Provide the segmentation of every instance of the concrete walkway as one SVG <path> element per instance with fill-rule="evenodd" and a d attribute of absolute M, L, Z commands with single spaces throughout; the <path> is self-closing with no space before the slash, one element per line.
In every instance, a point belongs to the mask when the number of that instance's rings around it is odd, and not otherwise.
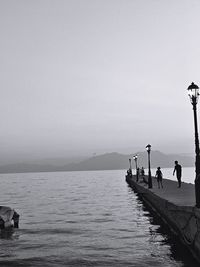
<path fill-rule="evenodd" d="M 138 183 L 135 176 L 131 177 L 127 175 L 126 178 L 126 182 L 137 192 L 140 197 L 149 208 L 153 211 L 153 215 L 157 214 L 160 218 L 179 239 L 189 250 L 200 264 L 200 209 L 195 206 L 195 188 L 193 184 L 183 183 L 182 184 L 181 188 L 178 188 L 178 182 L 167 179 L 163 179 L 163 189 L 158 189 L 157 180 L 152 176 L 153 188 L 148 190 L 148 185 L 142 181 L 141 177 Z M 145 181 L 149 177 L 145 176 Z"/>
<path fill-rule="evenodd" d="M 149 190 L 154 193 L 160 197 L 167 200 L 172 203 L 178 206 L 195 206 L 195 188 L 193 184 L 182 182 L 181 188 L 178 188 L 178 182 L 167 179 L 163 179 L 163 188 L 159 189 L 158 188 L 157 179 L 153 177 L 152 176 L 152 180 L 153 188 Z M 141 176 L 138 183 L 138 184 L 143 187 L 148 188 L 148 185 L 143 182 Z M 148 180 L 148 176 L 145 176 L 146 181 Z M 134 181 L 136 181 L 135 176 L 133 176 Z"/>

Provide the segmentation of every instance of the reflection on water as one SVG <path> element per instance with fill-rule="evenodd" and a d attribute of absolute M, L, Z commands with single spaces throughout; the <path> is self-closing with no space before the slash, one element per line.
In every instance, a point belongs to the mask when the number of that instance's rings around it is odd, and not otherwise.
<path fill-rule="evenodd" d="M 97 172 L 77 172 L 10 174 L 0 174 L 1 183 L 0 192 L 0 203 L 14 208 L 20 215 L 20 228 L 15 230 L 11 236 L 0 236 L 0 266 L 7 266 L 106 266 L 146 266 L 183 267 L 195 266 L 190 258 L 186 257 L 184 249 L 167 230 L 156 221 L 130 187 L 126 184 L 124 176 L 125 171 L 101 171 Z"/>
<path fill-rule="evenodd" d="M 178 262 L 182 262 L 183 263 L 182 266 L 186 267 L 192 267 L 190 266 L 196 267 L 200 265 L 193 259 L 191 254 L 184 245 L 181 244 L 179 240 L 175 235 L 171 233 L 167 227 L 165 227 L 161 221 L 152 217 L 150 221 L 151 223 L 152 224 L 156 226 L 156 227 L 150 230 L 150 232 L 153 238 L 155 238 L 155 236 L 161 235 L 162 237 L 161 245 L 168 245 L 170 250 L 169 257 L 173 258 L 174 259 Z"/>
<path fill-rule="evenodd" d="M 151 236 L 150 241 L 151 242 L 155 244 L 157 243 L 158 245 L 158 251 L 160 251 L 160 246 L 164 246 L 169 248 L 168 257 L 175 260 L 175 261 L 181 265 L 176 265 L 178 266 L 191 267 L 198 267 L 199 265 L 185 246 L 179 241 L 178 237 L 173 234 L 170 230 L 168 226 L 162 222 L 160 218 L 151 212 L 142 200 L 138 194 L 138 202 L 142 204 L 142 208 L 144 212 L 143 216 L 145 216 L 148 218 L 151 225 L 149 228 L 150 236 Z M 156 255 L 151 255 L 154 256 Z"/>

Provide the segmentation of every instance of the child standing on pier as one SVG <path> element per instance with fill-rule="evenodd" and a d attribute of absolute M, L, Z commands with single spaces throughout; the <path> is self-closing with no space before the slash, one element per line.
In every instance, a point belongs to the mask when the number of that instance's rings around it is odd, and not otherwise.
<path fill-rule="evenodd" d="M 163 177 L 161 170 L 160 166 L 159 168 L 158 166 L 155 177 L 157 177 L 158 187 L 160 190 L 160 184 L 163 189 L 162 181 L 162 177 Z"/>

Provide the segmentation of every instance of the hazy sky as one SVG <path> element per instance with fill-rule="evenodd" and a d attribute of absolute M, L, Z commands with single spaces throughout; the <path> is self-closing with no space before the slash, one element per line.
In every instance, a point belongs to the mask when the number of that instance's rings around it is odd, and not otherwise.
<path fill-rule="evenodd" d="M 56 0 L 0 0 L 0 31 L 1 35 L 0 54 L 0 156 L 5 158 L 11 156 L 23 157 L 40 156 L 49 157 L 98 152 L 119 151 L 143 149 L 150 142 L 153 149 L 158 149 L 164 152 L 194 152 L 194 132 L 192 106 L 187 95 L 187 88 L 192 81 L 200 85 L 200 0 L 192 0 Z"/>

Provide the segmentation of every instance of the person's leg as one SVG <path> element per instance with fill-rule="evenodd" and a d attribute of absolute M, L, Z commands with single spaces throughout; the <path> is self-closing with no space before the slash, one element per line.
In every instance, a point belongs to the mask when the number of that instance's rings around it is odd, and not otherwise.
<path fill-rule="evenodd" d="M 181 185 L 181 178 L 179 177 L 177 177 L 178 181 L 178 186 L 180 189 Z"/>

